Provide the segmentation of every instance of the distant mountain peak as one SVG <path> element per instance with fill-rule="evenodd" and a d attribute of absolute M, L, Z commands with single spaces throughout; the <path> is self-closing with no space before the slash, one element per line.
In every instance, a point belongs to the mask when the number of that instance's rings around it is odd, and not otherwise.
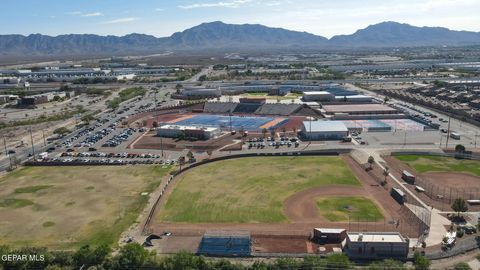
<path fill-rule="evenodd" d="M 159 38 L 149 35 L 134 33 L 120 37 L 116 36 L 102 36 L 90 34 L 70 34 L 53 37 L 48 35 L 32 34 L 27 36 L 17 35 L 0 35 L 0 55 L 63 55 L 93 55 L 97 54 L 108 55 L 150 52 L 157 52 L 165 50 L 200 50 L 211 49 L 240 51 L 245 50 L 298 49 L 347 49 L 385 47 L 406 47 L 456 45 L 480 45 L 480 33 L 464 31 L 455 31 L 440 27 L 418 27 L 408 24 L 391 21 L 387 21 L 371 25 L 350 35 L 342 35 L 334 36 L 329 40 L 324 37 L 305 32 L 287 30 L 280 28 L 273 28 L 258 24 L 230 24 L 219 21 L 212 21 L 203 23 L 180 32 L 175 33 L 169 37 Z"/>

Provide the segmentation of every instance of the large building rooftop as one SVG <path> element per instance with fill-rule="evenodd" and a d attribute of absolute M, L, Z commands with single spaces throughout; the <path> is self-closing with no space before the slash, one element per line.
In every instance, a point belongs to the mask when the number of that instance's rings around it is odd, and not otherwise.
<path fill-rule="evenodd" d="M 397 111 L 397 110 L 393 108 L 386 105 L 380 104 L 351 104 L 347 105 L 325 105 L 321 108 L 328 114 L 343 113 L 354 113 L 358 114 L 363 113 L 369 114 L 374 113 L 386 113 L 384 112 L 392 113 Z"/>
<path fill-rule="evenodd" d="M 341 121 L 304 121 L 303 124 L 305 128 L 305 131 L 310 132 L 348 132 L 348 130 L 345 124 Z"/>

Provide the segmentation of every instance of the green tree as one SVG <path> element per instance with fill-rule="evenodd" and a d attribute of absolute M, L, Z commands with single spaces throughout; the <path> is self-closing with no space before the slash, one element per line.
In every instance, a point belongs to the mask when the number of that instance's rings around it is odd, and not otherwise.
<path fill-rule="evenodd" d="M 159 126 L 158 122 L 156 121 L 155 120 L 152 124 L 153 127 L 156 128 Z"/>
<path fill-rule="evenodd" d="M 262 131 L 263 136 L 265 139 L 267 132 L 268 134 L 268 130 L 265 128 L 263 128 Z"/>
<path fill-rule="evenodd" d="M 61 127 L 56 129 L 52 132 L 57 135 L 63 136 L 71 132 L 68 128 L 64 127 Z"/>
<path fill-rule="evenodd" d="M 468 264 L 464 262 L 459 262 L 461 263 L 456 264 L 454 267 L 455 270 L 472 270 L 472 269 Z"/>
<path fill-rule="evenodd" d="M 464 153 L 466 149 L 464 145 L 459 144 L 455 146 L 455 151 L 458 153 Z"/>
<path fill-rule="evenodd" d="M 329 269 L 352 269 L 353 265 L 350 261 L 347 255 L 343 254 L 335 254 L 328 256 L 326 259 L 326 268 Z"/>
<path fill-rule="evenodd" d="M 460 213 L 468 211 L 468 206 L 466 202 L 463 198 L 459 198 L 455 199 L 451 207 L 456 213 L 457 211 L 457 215 L 460 216 Z"/>
<path fill-rule="evenodd" d="M 73 256 L 74 263 L 77 268 L 81 268 L 83 266 L 84 269 L 97 265 L 101 265 L 107 256 L 111 251 L 109 247 L 105 245 L 101 245 L 92 250 L 89 245 L 85 245 L 80 248 Z"/>
<path fill-rule="evenodd" d="M 82 121 L 88 124 L 92 121 L 96 119 L 95 118 L 92 114 L 89 114 L 85 115 L 81 117 L 81 121 Z"/>
<path fill-rule="evenodd" d="M 136 243 L 129 243 L 121 248 L 117 256 L 114 258 L 113 269 L 138 269 L 144 266 L 150 262 L 154 260 L 154 254 L 149 252 L 143 248 L 140 244 Z"/>
<path fill-rule="evenodd" d="M 389 172 L 389 167 L 387 166 L 386 165 L 383 171 L 384 181 L 385 184 L 387 181 L 387 177 L 388 177 L 390 173 Z"/>
<path fill-rule="evenodd" d="M 375 160 L 373 156 L 369 156 L 367 162 L 369 163 L 369 167 L 371 170 L 373 165 L 375 161 Z"/>
<path fill-rule="evenodd" d="M 371 263 L 367 268 L 367 269 L 372 270 L 402 270 L 407 269 L 403 264 L 402 262 L 397 261 L 390 259 L 384 259 L 386 260 Z"/>
<path fill-rule="evenodd" d="M 414 257 L 414 265 L 416 270 L 426 270 L 430 269 L 431 262 L 425 257 L 418 252 L 415 252 Z"/>

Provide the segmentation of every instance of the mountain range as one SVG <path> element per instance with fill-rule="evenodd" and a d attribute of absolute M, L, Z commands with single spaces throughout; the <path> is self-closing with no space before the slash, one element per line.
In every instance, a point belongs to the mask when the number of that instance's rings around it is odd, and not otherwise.
<path fill-rule="evenodd" d="M 480 32 L 456 31 L 438 27 L 420 27 L 394 22 L 382 22 L 357 31 L 350 35 L 341 35 L 335 36 L 330 39 L 305 32 L 293 31 L 280 28 L 273 28 L 256 24 L 246 24 L 240 25 L 228 24 L 217 22 L 204 23 L 181 32 L 175 33 L 169 37 L 158 38 L 153 36 L 141 34 L 130 34 L 122 37 L 114 36 L 103 36 L 88 34 L 76 34 L 53 36 L 34 34 L 26 36 L 20 35 L 0 35 L 0 55 L 23 55 L 105 55 L 130 54 L 134 53 L 190 50 L 188 51 L 205 50 L 220 50 L 227 51 L 285 49 L 348 49 L 435 46 L 455 46 L 480 45 Z"/>

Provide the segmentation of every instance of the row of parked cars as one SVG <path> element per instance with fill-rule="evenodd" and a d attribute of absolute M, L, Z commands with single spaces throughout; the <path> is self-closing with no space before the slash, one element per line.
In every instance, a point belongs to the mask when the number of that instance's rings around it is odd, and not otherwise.
<path fill-rule="evenodd" d="M 115 147 L 119 145 L 125 141 L 137 130 L 132 128 L 126 128 L 119 134 L 115 135 L 110 139 L 105 142 L 102 146 L 103 147 Z"/>
<path fill-rule="evenodd" d="M 106 136 L 113 132 L 113 129 L 111 128 L 105 128 L 103 129 L 98 131 L 92 134 L 91 134 L 81 142 L 80 143 L 75 145 L 75 147 L 90 147 L 97 143 L 97 142 L 101 140 Z"/>
<path fill-rule="evenodd" d="M 262 148 L 262 149 L 266 147 L 267 145 L 271 147 L 279 148 L 281 146 L 285 146 L 289 147 L 294 146 L 298 148 L 299 144 L 298 138 L 292 137 L 293 138 L 285 137 L 281 137 L 279 141 L 276 141 L 274 137 L 269 137 L 265 139 L 263 138 L 253 138 L 248 140 L 248 147 L 249 149 L 254 148 L 258 148 L 256 149 Z"/>
<path fill-rule="evenodd" d="M 64 147 L 71 147 L 73 142 L 80 138 L 81 137 L 91 132 L 96 128 L 94 127 L 89 127 L 82 130 L 75 135 L 69 138 L 63 142 L 62 142 L 61 146 Z"/>

